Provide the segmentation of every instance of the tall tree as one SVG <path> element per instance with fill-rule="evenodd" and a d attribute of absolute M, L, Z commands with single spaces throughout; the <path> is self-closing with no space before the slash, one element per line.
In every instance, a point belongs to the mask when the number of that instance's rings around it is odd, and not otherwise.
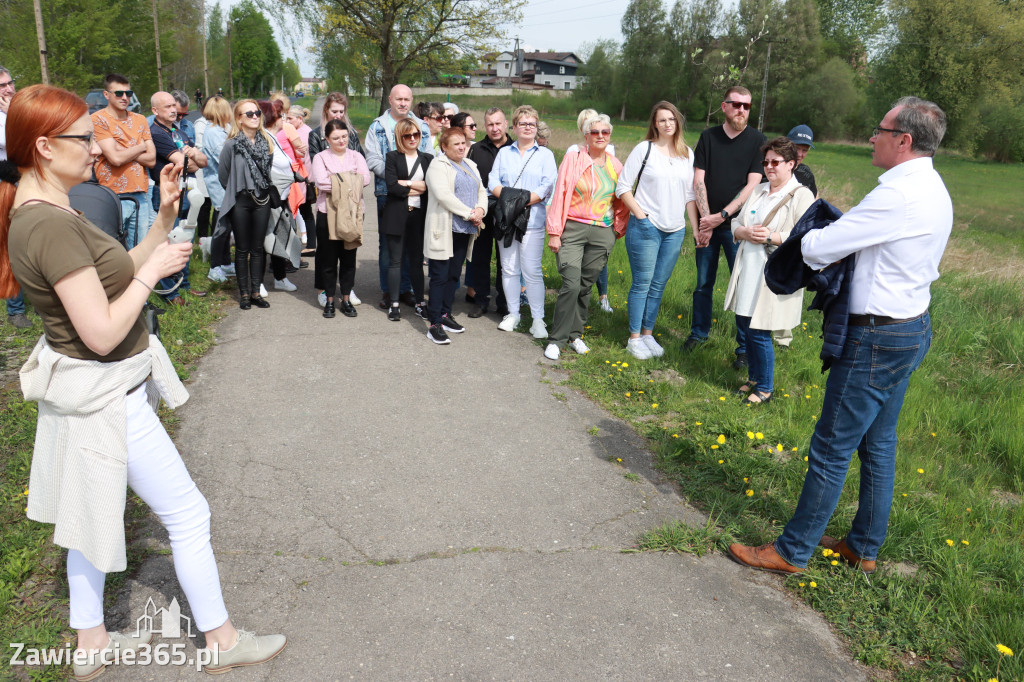
<path fill-rule="evenodd" d="M 661 0 L 631 0 L 620 23 L 624 39 L 621 56 L 623 87 L 620 94 L 620 118 L 625 119 L 628 113 L 637 116 L 642 115 L 664 87 L 664 75 L 657 66 L 666 48 L 665 24 L 666 16 Z"/>
<path fill-rule="evenodd" d="M 232 9 L 229 18 L 231 29 L 231 50 L 235 83 L 239 84 L 243 92 L 252 95 L 264 96 L 279 80 L 282 62 L 280 49 L 274 39 L 272 27 L 269 22 L 250 0 L 246 0 Z"/>
<path fill-rule="evenodd" d="M 362 0 L 285 0 L 290 5 L 298 9 L 312 25 L 343 37 L 343 42 L 351 41 L 366 48 L 361 59 L 371 65 L 371 78 L 381 89 L 381 112 L 386 108 L 387 94 L 394 85 L 408 78 L 410 74 L 442 71 L 458 59 L 458 53 L 476 53 L 485 51 L 504 36 L 504 25 L 519 21 L 525 0 Z"/>

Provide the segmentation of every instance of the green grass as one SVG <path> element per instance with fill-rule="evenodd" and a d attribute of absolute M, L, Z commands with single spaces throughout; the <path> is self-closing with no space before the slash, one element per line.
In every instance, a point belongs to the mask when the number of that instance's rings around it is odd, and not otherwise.
<path fill-rule="evenodd" d="M 998 642 L 1018 653 L 1001 661 L 1000 680 L 1024 679 L 1019 650 L 1024 649 L 1024 506 L 1024 405 L 1020 388 L 1024 373 L 1024 303 L 1020 219 L 1024 211 L 1024 168 L 941 155 L 936 163 L 954 197 L 957 223 L 930 306 L 935 333 L 931 353 L 913 378 L 901 417 L 895 500 L 888 538 L 879 555 L 887 570 L 870 578 L 817 554 L 804 577 L 787 579 L 786 585 L 820 611 L 847 640 L 857 659 L 906 679 L 989 679 L 996 673 Z M 639 540 L 640 549 L 701 553 L 734 540 L 760 544 L 777 536 L 794 509 L 803 481 L 806 453 L 826 382 L 820 367 L 820 313 L 807 312 L 791 349 L 776 352 L 776 400 L 763 408 L 746 407 L 731 395 L 745 376 L 731 368 L 734 326 L 732 314 L 721 311 L 729 273 L 723 259 L 715 292 L 715 318 L 709 343 L 691 355 L 679 350 L 688 331 L 694 275 L 692 240 L 688 239 L 664 297 L 655 333 L 667 352 L 662 359 L 640 362 L 624 352 L 627 329 L 625 300 L 631 277 L 624 247 L 617 244 L 609 263 L 612 315 L 593 309 L 585 338 L 592 351 L 587 356 L 565 356 L 571 385 L 587 393 L 648 438 L 662 471 L 677 483 L 685 496 L 712 515 L 713 523 L 701 529 L 675 524 L 653 530 Z M 821 144 L 809 158 L 828 196 L 846 209 L 875 185 L 879 171 L 871 167 L 869 147 Z M 857 508 L 858 464 L 855 459 L 829 532 L 842 537 Z M 552 255 L 544 254 L 548 289 L 561 286 Z"/>
<path fill-rule="evenodd" d="M 23 402 L 16 380 L 16 369 L 23 363 L 42 332 L 42 324 L 29 306 L 30 319 L 36 323 L 32 329 L 18 330 L 6 324 L 0 328 L 0 369 L 4 374 L 6 385 L 0 385 L 0 555 L 0 642 L 22 642 L 31 647 L 60 647 L 67 641 L 74 642 L 74 633 L 67 626 L 68 603 L 64 551 L 52 543 L 53 526 L 28 520 L 25 515 L 26 497 L 37 413 L 35 403 Z M 181 377 L 187 379 L 193 365 L 214 343 L 212 325 L 219 317 L 232 282 L 218 286 L 205 278 L 208 268 L 197 256 L 192 260 L 191 279 L 197 288 L 209 290 L 210 294 L 204 299 L 191 298 L 187 308 L 172 308 L 160 318 L 162 339 Z M 125 572 L 108 575 L 105 597 L 110 603 L 148 553 L 141 545 L 131 543 L 139 535 L 149 511 L 138 498 L 130 493 L 126 517 L 126 532 L 128 544 L 128 568 Z M 67 679 L 70 669 L 59 666 L 12 669 L 9 665 L 10 655 L 0 658 L 0 680 L 22 675 L 35 680 Z M 175 423 L 171 412 L 162 409 L 161 416 L 170 431 Z M 156 305 L 164 305 L 154 296 L 152 300 Z"/>

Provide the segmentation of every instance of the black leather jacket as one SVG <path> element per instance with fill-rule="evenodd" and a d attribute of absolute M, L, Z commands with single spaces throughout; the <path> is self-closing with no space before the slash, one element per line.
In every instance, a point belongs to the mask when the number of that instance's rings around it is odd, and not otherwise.
<path fill-rule="evenodd" d="M 526 232 L 529 220 L 531 207 L 529 204 L 531 192 L 529 190 L 511 187 L 503 187 L 500 196 L 493 201 L 494 225 L 495 240 L 502 240 L 505 248 L 509 247 L 514 239 L 521 241 Z"/>

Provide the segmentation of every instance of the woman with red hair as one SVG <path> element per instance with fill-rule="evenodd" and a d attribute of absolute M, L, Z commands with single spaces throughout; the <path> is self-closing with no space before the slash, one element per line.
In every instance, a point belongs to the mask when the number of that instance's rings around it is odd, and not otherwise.
<path fill-rule="evenodd" d="M 268 660 L 285 647 L 284 635 L 261 636 L 234 629 L 224 606 L 215 559 L 210 544 L 210 511 L 153 409 L 161 396 L 172 409 L 189 397 L 160 342 L 148 333 L 140 311 L 158 281 L 181 270 L 191 253 L 190 243 L 169 244 L 168 236 L 177 214 L 179 166 L 167 165 L 160 176 L 161 208 L 147 236 L 129 252 L 70 207 L 68 190 L 89 178 L 99 151 L 85 101 L 68 91 L 38 84 L 21 91 L 11 102 L 7 122 L 8 160 L 0 164 L 0 296 L 11 296 L 20 286 L 41 316 L 45 332 L 20 373 L 26 399 L 38 401 L 38 422 L 31 470 L 27 517 L 55 525 L 54 542 L 69 549 L 67 566 L 71 627 L 78 631 L 78 647 L 73 658 L 75 679 L 91 680 L 130 649 L 137 650 L 152 638 L 146 630 L 133 637 L 105 630 L 103 610 L 105 573 L 126 569 L 123 519 L 127 485 L 147 503 L 168 530 L 176 573 L 198 627 L 206 633 L 206 672 L 215 673 Z"/>

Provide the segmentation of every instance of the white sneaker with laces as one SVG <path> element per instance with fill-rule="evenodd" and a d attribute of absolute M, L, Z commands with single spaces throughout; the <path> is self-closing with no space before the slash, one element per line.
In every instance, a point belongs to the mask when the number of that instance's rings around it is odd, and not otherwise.
<path fill-rule="evenodd" d="M 324 290 L 320 290 L 317 296 L 317 300 L 320 307 L 324 307 L 327 302 L 326 292 Z M 351 302 L 351 295 L 350 300 Z"/>
<path fill-rule="evenodd" d="M 275 290 L 281 290 L 289 292 L 297 291 L 297 286 L 290 282 L 286 276 L 284 279 L 278 280 L 275 279 L 274 286 Z"/>
<path fill-rule="evenodd" d="M 350 292 L 349 302 L 354 306 L 360 305 L 362 300 L 358 298 L 353 289 Z"/>
<path fill-rule="evenodd" d="M 519 323 L 521 318 L 520 315 L 510 313 L 505 316 L 499 324 L 497 329 L 509 332 L 513 331 Z"/>
<path fill-rule="evenodd" d="M 650 335 L 645 334 L 640 337 L 650 352 L 653 357 L 662 357 L 664 354 L 664 348 L 657 342 L 652 334 Z"/>
<path fill-rule="evenodd" d="M 548 337 L 548 332 L 545 324 L 542 319 L 535 319 L 531 325 L 530 332 L 535 339 L 544 339 Z"/>
<path fill-rule="evenodd" d="M 234 263 L 230 263 L 230 264 L 219 266 L 222 272 L 228 277 L 236 277 L 236 268 Z"/>
<path fill-rule="evenodd" d="M 210 281 L 219 282 L 223 283 L 227 281 L 227 276 L 222 270 L 220 266 L 217 266 L 210 268 L 207 277 Z"/>
<path fill-rule="evenodd" d="M 610 313 L 614 311 L 610 304 L 609 300 L 607 296 L 601 296 L 600 299 L 600 309 L 605 312 Z"/>
<path fill-rule="evenodd" d="M 651 351 L 643 341 L 642 338 L 630 338 L 627 343 L 627 351 L 636 358 L 642 360 L 653 358 Z"/>
<path fill-rule="evenodd" d="M 569 342 L 569 346 L 578 354 L 582 355 L 586 354 L 590 352 L 589 348 L 581 338 L 577 338 Z"/>
<path fill-rule="evenodd" d="M 269 295 L 263 284 L 261 282 L 260 287 L 260 295 L 264 297 L 268 297 Z"/>
<path fill-rule="evenodd" d="M 546 347 L 544 353 L 545 357 L 551 360 L 558 360 L 560 356 L 560 350 L 558 346 L 553 343 L 549 343 Z"/>

